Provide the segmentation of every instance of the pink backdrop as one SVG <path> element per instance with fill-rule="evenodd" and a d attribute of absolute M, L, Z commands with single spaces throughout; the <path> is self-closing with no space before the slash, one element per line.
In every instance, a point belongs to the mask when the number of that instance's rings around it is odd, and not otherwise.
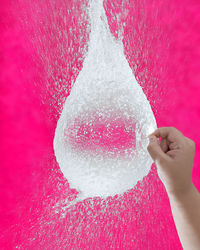
<path fill-rule="evenodd" d="M 0 0 L 0 7 L 0 128 L 0 164 L 1 168 L 0 181 L 0 249 L 147 249 L 182 249 L 175 228 L 166 193 L 158 178 L 154 165 L 148 176 L 134 188 L 120 197 L 108 198 L 106 202 L 101 202 L 101 198 L 89 199 L 75 205 L 70 211 L 64 209 L 66 199 L 73 200 L 77 191 L 69 189 L 68 182 L 64 178 L 55 159 L 52 146 L 55 128 L 63 102 L 70 92 L 70 87 L 81 69 L 87 47 L 88 38 L 86 0 L 34 0 Z M 105 6 L 111 31 L 117 38 L 120 30 L 124 29 L 124 46 L 127 59 L 138 81 L 150 101 L 159 126 L 175 126 L 187 136 L 195 140 L 197 149 L 193 174 L 193 181 L 200 191 L 200 132 L 200 100 L 200 69 L 200 2 L 193 0 L 107 0 Z"/>

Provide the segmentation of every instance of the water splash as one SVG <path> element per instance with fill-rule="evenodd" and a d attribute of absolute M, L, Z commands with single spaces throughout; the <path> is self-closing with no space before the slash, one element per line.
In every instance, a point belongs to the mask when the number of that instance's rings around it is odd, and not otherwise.
<path fill-rule="evenodd" d="M 152 162 L 146 150 L 148 143 L 147 135 L 156 128 L 156 122 L 149 103 L 140 86 L 137 82 L 125 57 L 123 50 L 123 44 L 121 40 L 116 40 L 112 35 L 110 31 L 102 1 L 91 0 L 90 3 L 90 9 L 89 14 L 91 26 L 91 30 L 87 56 L 84 61 L 82 69 L 78 76 L 69 96 L 64 105 L 62 113 L 58 121 L 54 139 L 54 150 L 57 161 L 64 175 L 69 182 L 71 188 L 75 188 L 80 194 L 73 204 L 86 198 L 99 196 L 104 198 L 118 194 L 122 194 L 126 191 L 130 189 L 149 172 Z"/>

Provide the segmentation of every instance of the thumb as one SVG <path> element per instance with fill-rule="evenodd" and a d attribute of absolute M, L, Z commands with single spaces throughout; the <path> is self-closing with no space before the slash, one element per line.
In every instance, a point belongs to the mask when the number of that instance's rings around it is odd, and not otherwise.
<path fill-rule="evenodd" d="M 147 148 L 148 151 L 154 162 L 159 162 L 161 160 L 165 159 L 166 157 L 165 153 L 162 150 L 156 136 L 152 135 L 150 135 L 149 138 L 149 144 Z"/>

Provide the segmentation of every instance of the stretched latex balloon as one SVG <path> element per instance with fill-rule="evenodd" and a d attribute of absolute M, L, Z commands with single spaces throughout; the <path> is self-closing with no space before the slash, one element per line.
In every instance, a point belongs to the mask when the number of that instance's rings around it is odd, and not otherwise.
<path fill-rule="evenodd" d="M 68 98 L 67 98 L 55 132 L 54 145 L 55 156 L 62 172 L 69 182 L 71 187 L 77 189 L 80 193 L 81 198 L 100 196 L 104 198 L 108 196 L 113 196 L 116 194 L 121 194 L 131 188 L 149 172 L 152 162 L 148 154 L 146 149 L 148 142 L 147 135 L 156 128 L 156 122 L 149 103 L 140 86 L 137 82 L 127 61 L 123 52 L 123 44 L 121 40 L 117 40 L 111 35 L 102 1 L 94 1 L 90 1 L 90 11 L 91 31 L 88 52 L 83 64 L 83 68 L 79 74 Z"/>

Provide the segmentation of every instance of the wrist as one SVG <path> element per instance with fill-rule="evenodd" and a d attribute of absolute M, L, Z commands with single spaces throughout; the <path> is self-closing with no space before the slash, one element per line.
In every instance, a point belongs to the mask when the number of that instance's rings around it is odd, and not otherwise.
<path fill-rule="evenodd" d="M 181 201 L 187 198 L 188 197 L 192 196 L 195 192 L 195 187 L 192 182 L 191 183 L 186 186 L 186 187 L 179 189 L 168 190 L 166 189 L 168 196 L 170 200 L 173 199 L 175 199 Z"/>

